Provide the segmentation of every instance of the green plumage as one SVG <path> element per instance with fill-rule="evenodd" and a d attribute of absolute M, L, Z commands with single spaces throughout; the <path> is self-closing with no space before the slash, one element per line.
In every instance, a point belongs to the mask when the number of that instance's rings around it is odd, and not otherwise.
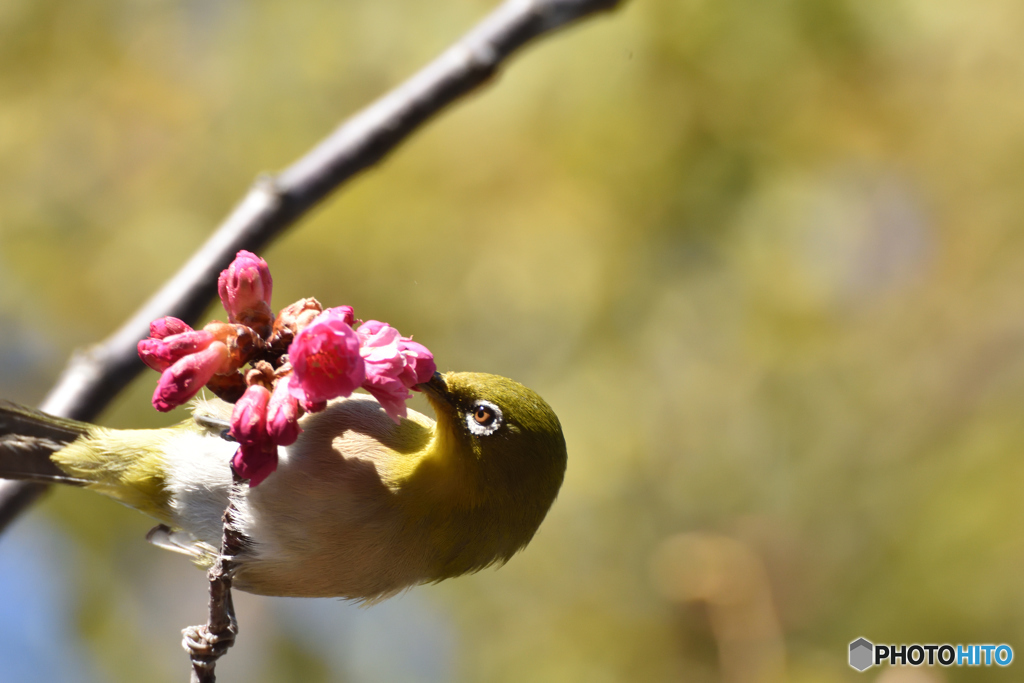
<path fill-rule="evenodd" d="M 96 427 L 50 457 L 63 473 L 81 482 L 87 487 L 121 502 L 165 523 L 169 522 L 170 493 L 165 486 L 166 452 L 175 430 L 190 429 L 191 421 L 167 430 L 113 430 Z"/>

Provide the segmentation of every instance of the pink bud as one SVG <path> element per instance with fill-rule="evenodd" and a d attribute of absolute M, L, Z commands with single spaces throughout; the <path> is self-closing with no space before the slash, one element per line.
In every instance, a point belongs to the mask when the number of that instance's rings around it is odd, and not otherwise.
<path fill-rule="evenodd" d="M 259 444 L 241 444 L 232 459 L 231 465 L 236 475 L 242 479 L 248 479 L 250 487 L 254 487 L 260 484 L 278 467 L 277 447 L 268 442 Z"/>
<path fill-rule="evenodd" d="M 218 291 L 223 305 L 229 316 L 231 322 L 248 324 L 255 316 L 262 320 L 270 315 L 270 305 L 272 290 L 272 280 L 267 263 L 253 253 L 243 250 L 238 252 L 235 259 L 228 268 L 221 272 L 218 281 Z"/>
<path fill-rule="evenodd" d="M 174 363 L 188 355 L 206 349 L 214 340 L 214 336 L 206 330 L 192 330 L 175 334 L 162 338 L 152 338 L 141 340 L 137 346 L 139 355 L 145 364 L 155 370 L 162 372 L 169 368 Z"/>
<path fill-rule="evenodd" d="M 317 404 L 341 396 L 348 396 L 363 383 L 365 376 L 364 362 L 360 355 L 359 338 L 346 321 L 349 312 L 330 309 L 320 314 L 311 324 L 297 334 L 289 348 L 288 354 L 294 372 L 288 385 L 291 394 L 309 410 Z"/>
<path fill-rule="evenodd" d="M 193 330 L 188 324 L 181 320 L 170 316 L 166 316 L 150 323 L 150 337 L 157 339 L 163 339 L 169 336 L 191 331 Z"/>
<path fill-rule="evenodd" d="M 300 410 L 298 400 L 291 395 L 288 386 L 290 378 L 279 378 L 269 400 L 267 408 L 267 432 L 271 441 L 279 445 L 290 445 L 295 442 L 301 430 L 298 424 Z"/>
<path fill-rule="evenodd" d="M 236 403 L 232 414 L 230 434 L 240 443 L 244 445 L 260 444 L 269 442 L 266 425 L 267 407 L 271 394 L 266 388 L 258 384 L 253 384 L 248 387 L 243 395 Z"/>
<path fill-rule="evenodd" d="M 229 363 L 229 355 L 227 346 L 220 342 L 213 342 L 206 348 L 182 357 L 165 370 L 162 374 L 152 398 L 153 407 L 162 412 L 166 412 L 188 401 L 219 371 L 226 370 Z"/>

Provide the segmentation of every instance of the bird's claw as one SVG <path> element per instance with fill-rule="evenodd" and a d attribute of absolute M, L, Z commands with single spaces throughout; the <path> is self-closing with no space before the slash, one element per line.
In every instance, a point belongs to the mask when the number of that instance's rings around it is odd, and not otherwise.
<path fill-rule="evenodd" d="M 194 662 L 201 661 L 214 661 L 224 654 L 234 643 L 237 632 L 237 625 L 232 617 L 230 624 L 224 631 L 216 633 L 211 632 L 206 624 L 188 627 L 182 630 L 183 638 L 182 645 Z"/>

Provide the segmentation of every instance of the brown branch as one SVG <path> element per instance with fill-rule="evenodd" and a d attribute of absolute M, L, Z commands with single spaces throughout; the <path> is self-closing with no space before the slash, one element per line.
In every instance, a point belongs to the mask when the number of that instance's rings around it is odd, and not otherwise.
<path fill-rule="evenodd" d="M 223 534 L 220 555 L 208 572 L 209 588 L 209 617 L 206 624 L 188 627 L 183 630 L 183 647 L 189 654 L 192 666 L 191 683 L 215 683 L 215 663 L 234 643 L 238 628 L 234 612 L 231 589 L 234 566 L 233 559 L 241 548 L 242 538 L 233 528 L 232 522 L 235 508 L 230 502 L 223 516 Z M 233 491 L 241 484 L 235 476 Z"/>

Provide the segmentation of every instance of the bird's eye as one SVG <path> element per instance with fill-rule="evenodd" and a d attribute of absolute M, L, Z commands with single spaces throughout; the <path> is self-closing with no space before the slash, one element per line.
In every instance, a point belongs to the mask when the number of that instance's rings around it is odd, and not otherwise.
<path fill-rule="evenodd" d="M 488 401 L 481 400 L 476 402 L 471 412 L 466 415 L 466 423 L 471 433 L 482 436 L 491 434 L 501 426 L 502 420 L 502 413 L 499 407 Z"/>
<path fill-rule="evenodd" d="M 487 426 L 493 422 L 496 416 L 495 412 L 487 405 L 482 404 L 477 406 L 473 416 L 477 423 L 483 426 Z"/>

